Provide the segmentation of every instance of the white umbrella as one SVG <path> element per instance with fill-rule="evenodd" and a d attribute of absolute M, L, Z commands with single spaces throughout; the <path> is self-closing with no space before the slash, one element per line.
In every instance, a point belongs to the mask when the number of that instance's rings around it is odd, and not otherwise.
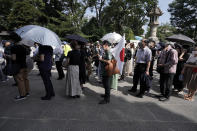
<path fill-rule="evenodd" d="M 115 32 L 111 33 L 109 33 L 103 36 L 103 39 L 102 37 L 101 41 L 105 41 L 106 40 L 111 43 L 118 43 L 122 38 L 123 37 L 119 34 Z"/>
<path fill-rule="evenodd" d="M 22 27 L 18 29 L 15 31 L 22 39 L 21 43 L 26 45 L 29 46 L 34 46 L 34 42 L 44 45 L 48 45 L 56 48 L 61 48 L 61 41 L 57 35 L 53 32 L 50 30 L 46 28 L 35 25 L 29 25 Z"/>

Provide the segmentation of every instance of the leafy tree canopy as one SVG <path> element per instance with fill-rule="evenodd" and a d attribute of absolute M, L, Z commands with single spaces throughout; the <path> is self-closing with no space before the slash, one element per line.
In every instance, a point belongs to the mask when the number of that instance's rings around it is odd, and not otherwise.
<path fill-rule="evenodd" d="M 182 33 L 186 35 L 191 37 L 192 38 L 196 38 L 197 36 L 197 4 L 196 0 L 174 0 L 170 5 L 169 3 L 169 8 L 168 10 L 171 14 L 171 24 L 176 27 L 179 33 Z"/>

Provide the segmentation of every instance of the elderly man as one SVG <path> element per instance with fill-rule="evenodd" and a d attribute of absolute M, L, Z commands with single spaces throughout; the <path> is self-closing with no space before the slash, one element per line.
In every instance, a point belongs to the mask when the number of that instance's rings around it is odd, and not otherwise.
<path fill-rule="evenodd" d="M 147 86 L 146 82 L 147 82 L 145 77 L 149 76 L 149 73 L 150 65 L 152 57 L 152 53 L 150 49 L 148 48 L 147 43 L 148 45 L 148 40 L 145 40 L 145 39 L 141 41 L 138 45 L 139 45 L 139 49 L 137 51 L 136 58 L 135 63 L 136 61 L 135 71 L 134 69 L 133 85 L 132 89 L 128 90 L 131 92 L 136 92 L 137 90 L 138 81 L 140 80 L 140 90 L 139 94 L 135 95 L 138 96 L 136 97 L 143 98 L 143 96 L 148 87 Z"/>
<path fill-rule="evenodd" d="M 173 79 L 176 72 L 177 65 L 178 61 L 178 52 L 174 49 L 174 44 L 170 42 L 168 42 L 165 47 L 165 49 L 161 52 L 160 57 L 158 64 L 159 67 L 163 67 L 163 73 L 159 74 L 161 75 L 160 80 L 160 86 L 161 96 L 159 96 L 159 100 L 161 101 L 165 101 L 169 100 L 172 90 Z"/>

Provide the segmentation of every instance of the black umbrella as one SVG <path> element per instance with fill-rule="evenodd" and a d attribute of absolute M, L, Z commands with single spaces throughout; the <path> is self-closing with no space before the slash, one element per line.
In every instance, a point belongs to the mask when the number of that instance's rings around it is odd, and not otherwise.
<path fill-rule="evenodd" d="M 73 34 L 71 35 L 66 36 L 66 38 L 71 40 L 75 40 L 82 43 L 87 43 L 88 41 L 88 40 L 80 36 L 80 35 Z"/>
<path fill-rule="evenodd" d="M 195 42 L 190 38 L 184 35 L 180 34 L 175 34 L 177 35 L 173 35 L 171 36 L 166 38 L 166 40 L 168 40 L 174 42 L 179 42 L 185 44 L 183 43 L 188 43 L 195 44 Z"/>

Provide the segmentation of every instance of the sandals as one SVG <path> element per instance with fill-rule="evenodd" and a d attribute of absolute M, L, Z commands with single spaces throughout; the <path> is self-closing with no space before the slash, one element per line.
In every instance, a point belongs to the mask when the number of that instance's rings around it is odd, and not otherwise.
<path fill-rule="evenodd" d="M 188 96 L 189 95 L 184 95 L 184 99 L 192 102 L 195 100 L 193 98 Z"/>

